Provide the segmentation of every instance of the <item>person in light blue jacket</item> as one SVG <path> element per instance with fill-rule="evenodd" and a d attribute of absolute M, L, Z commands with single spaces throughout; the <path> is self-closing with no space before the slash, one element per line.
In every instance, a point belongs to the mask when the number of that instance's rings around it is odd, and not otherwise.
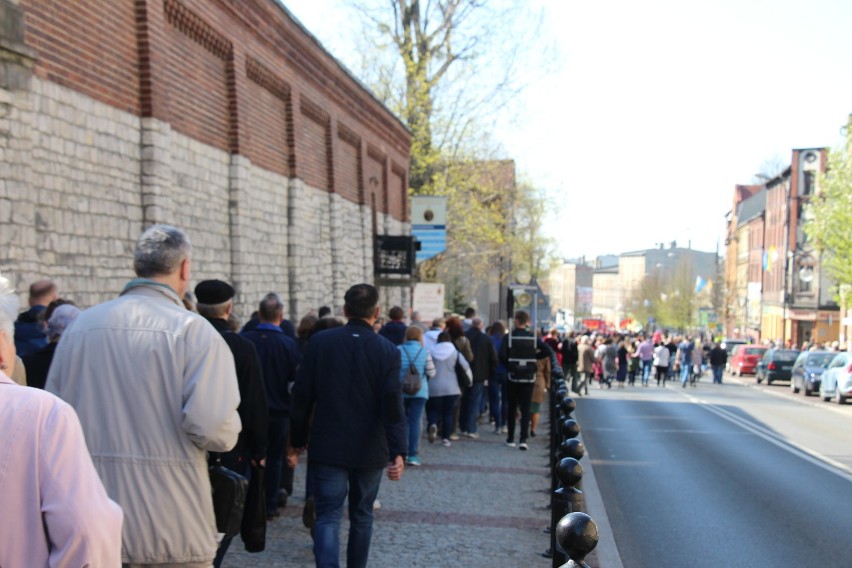
<path fill-rule="evenodd" d="M 418 453 L 423 411 L 429 395 L 428 380 L 435 376 L 435 367 L 429 351 L 424 347 L 422 327 L 411 326 L 406 329 L 404 343 L 398 346 L 401 355 L 400 382 L 405 377 L 410 365 L 414 365 L 421 377 L 422 381 L 420 390 L 414 394 L 403 394 L 408 442 L 408 454 L 405 465 L 418 466 L 422 465 Z"/>

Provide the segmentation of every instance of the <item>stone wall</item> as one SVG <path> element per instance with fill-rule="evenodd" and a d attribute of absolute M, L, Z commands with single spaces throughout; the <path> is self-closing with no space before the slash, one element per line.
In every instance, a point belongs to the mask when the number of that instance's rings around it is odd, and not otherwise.
<path fill-rule="evenodd" d="M 272 0 L 242 4 L 227 0 L 137 0 L 133 11 L 102 0 L 88 0 L 59 11 L 58 0 L 22 0 L 16 9 L 25 15 L 28 46 L 19 45 L 21 64 L 3 75 L 17 80 L 0 84 L 0 269 L 23 292 L 35 278 L 55 278 L 63 295 L 86 307 L 114 297 L 131 276 L 133 244 L 143 228 L 153 223 L 171 223 L 186 229 L 193 244 L 193 281 L 218 277 L 235 283 L 238 316 L 246 318 L 263 295 L 273 290 L 284 297 L 292 320 L 324 304 L 339 309 L 346 289 L 354 283 L 372 281 L 372 238 L 374 224 L 379 233 L 408 234 L 406 186 L 409 133 Z M 78 19 L 92 22 L 91 33 L 73 36 L 74 57 L 62 38 L 45 32 L 71 25 Z M 407 306 L 407 291 L 398 288 L 383 290 L 384 301 Z M 192 76 L 185 71 L 195 58 L 205 71 Z M 194 91 L 215 89 L 194 106 Z M 114 54 L 99 60 L 94 53 L 109 48 Z"/>

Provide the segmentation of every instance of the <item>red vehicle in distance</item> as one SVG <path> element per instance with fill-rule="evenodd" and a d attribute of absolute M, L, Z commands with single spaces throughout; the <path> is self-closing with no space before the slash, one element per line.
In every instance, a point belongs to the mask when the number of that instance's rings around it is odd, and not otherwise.
<path fill-rule="evenodd" d="M 729 364 L 730 372 L 738 377 L 744 374 L 755 374 L 758 363 L 768 348 L 764 346 L 745 344 L 747 345 L 737 345 L 734 349 Z"/>

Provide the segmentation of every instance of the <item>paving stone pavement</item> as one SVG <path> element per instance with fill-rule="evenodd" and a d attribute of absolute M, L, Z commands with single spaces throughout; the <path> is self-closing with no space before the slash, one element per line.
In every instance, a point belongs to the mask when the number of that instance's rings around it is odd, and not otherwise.
<path fill-rule="evenodd" d="M 550 519 L 548 488 L 546 417 L 542 418 L 541 435 L 530 439 L 530 450 L 523 451 L 505 446 L 505 435 L 496 435 L 488 424 L 480 426 L 480 438 L 475 440 L 463 438 L 448 448 L 422 440 L 420 453 L 424 466 L 406 468 L 402 481 L 394 482 L 383 478 L 379 493 L 381 508 L 376 511 L 369 566 L 383 568 L 418 567 L 454 567 L 527 568 L 551 566 L 551 561 L 540 554 L 549 547 L 549 536 L 542 531 Z M 268 524 L 266 551 L 256 554 L 246 554 L 239 538 L 234 540 L 223 565 L 232 568 L 281 568 L 313 566 L 312 541 L 301 520 L 304 490 L 304 464 L 299 464 L 294 482 L 295 491 L 281 517 Z M 343 516 L 341 565 L 345 565 L 345 549 L 348 524 Z M 592 568 L 598 566 L 594 553 L 586 559 Z"/>

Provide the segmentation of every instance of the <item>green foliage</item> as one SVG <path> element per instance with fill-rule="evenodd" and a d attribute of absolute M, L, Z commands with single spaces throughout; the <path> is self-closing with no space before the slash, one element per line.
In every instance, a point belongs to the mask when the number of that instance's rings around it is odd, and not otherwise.
<path fill-rule="evenodd" d="M 844 285 L 852 285 L 852 209 L 852 131 L 848 131 L 846 147 L 829 152 L 828 161 L 828 172 L 824 175 L 820 175 L 818 183 L 818 194 L 811 199 L 807 206 L 807 221 L 804 226 L 805 232 L 821 255 L 821 266 L 840 288 Z"/>

